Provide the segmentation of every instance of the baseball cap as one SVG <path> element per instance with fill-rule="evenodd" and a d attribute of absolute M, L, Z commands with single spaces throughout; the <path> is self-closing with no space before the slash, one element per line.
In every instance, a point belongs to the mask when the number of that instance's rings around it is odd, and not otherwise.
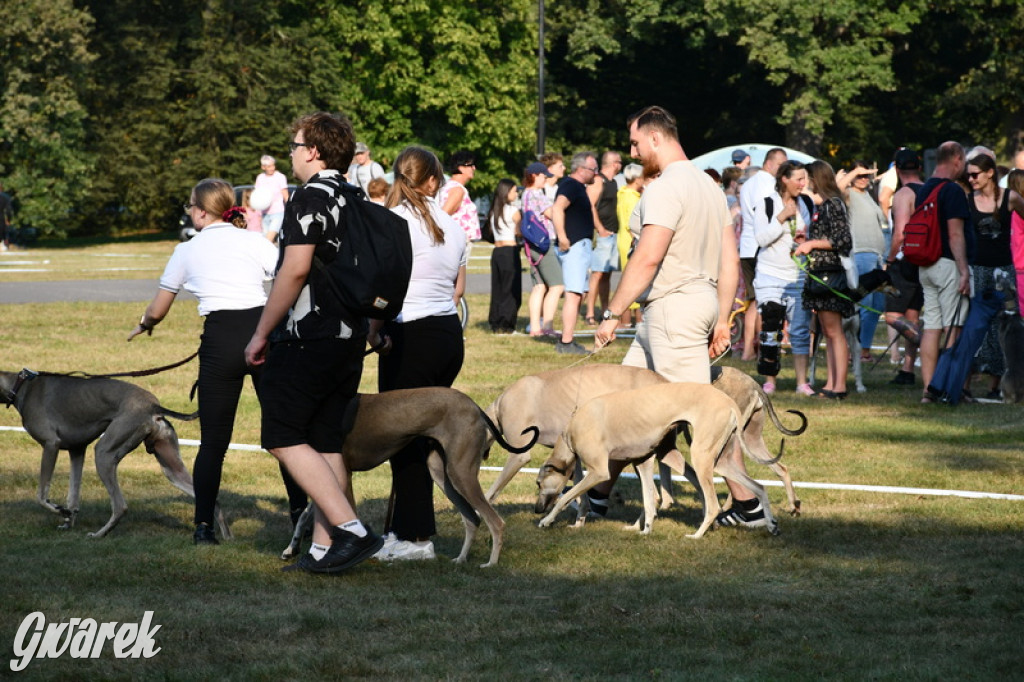
<path fill-rule="evenodd" d="M 542 162 L 537 161 L 532 163 L 526 168 L 526 172 L 534 175 L 541 174 L 547 177 L 553 177 L 553 175 Z"/>
<path fill-rule="evenodd" d="M 731 157 L 732 163 L 735 164 L 741 163 L 744 159 L 750 156 L 747 152 L 741 149 L 737 149 L 732 152 Z"/>
<path fill-rule="evenodd" d="M 894 157 L 894 161 L 895 167 L 899 170 L 919 170 L 922 168 L 921 159 L 917 152 L 910 149 L 904 148 L 897 151 Z"/>
<path fill-rule="evenodd" d="M 369 151 L 368 147 L 365 143 L 361 142 L 357 142 L 355 146 L 355 153 L 364 153 Z"/>

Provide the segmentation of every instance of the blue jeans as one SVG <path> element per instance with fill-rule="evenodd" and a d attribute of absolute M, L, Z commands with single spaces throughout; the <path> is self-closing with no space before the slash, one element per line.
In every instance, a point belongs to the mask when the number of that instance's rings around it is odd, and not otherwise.
<path fill-rule="evenodd" d="M 876 312 L 861 307 L 859 311 L 860 321 L 860 328 L 859 338 L 862 349 L 870 349 L 879 319 L 879 312 L 884 311 L 885 301 L 885 294 L 878 290 L 869 294 L 859 301 L 860 305 L 873 308 Z M 854 261 L 857 269 L 858 275 L 862 275 L 881 266 L 881 256 L 872 252 L 861 252 L 854 254 Z"/>

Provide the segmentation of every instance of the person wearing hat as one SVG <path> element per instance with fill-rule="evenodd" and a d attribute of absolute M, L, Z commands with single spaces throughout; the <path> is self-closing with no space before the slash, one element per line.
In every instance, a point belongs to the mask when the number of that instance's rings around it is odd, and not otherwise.
<path fill-rule="evenodd" d="M 920 338 L 920 315 L 923 302 L 923 294 L 919 278 L 918 267 L 903 261 L 901 252 L 904 236 L 904 228 L 915 208 L 917 191 L 923 186 L 922 165 L 919 155 L 911 149 L 901 148 L 894 157 L 894 164 L 900 187 L 894 194 L 892 200 L 892 214 L 893 226 L 891 243 L 886 261 L 886 267 L 891 277 L 893 287 L 899 294 L 887 293 L 885 301 L 885 317 L 887 324 L 904 338 L 905 352 L 902 365 L 891 384 L 913 386 L 915 382 L 914 370 Z"/>
<path fill-rule="evenodd" d="M 372 161 L 369 147 L 364 142 L 357 142 L 355 148 L 355 155 L 346 175 L 349 182 L 361 188 L 365 194 L 369 197 L 369 182 L 377 178 L 383 178 L 385 174 L 383 168 L 379 163 Z"/>
<path fill-rule="evenodd" d="M 732 164 L 740 169 L 744 170 L 750 166 L 751 160 L 750 154 L 741 149 L 737 149 L 732 152 L 731 157 Z"/>
<path fill-rule="evenodd" d="M 554 252 L 556 235 L 551 216 L 553 201 L 546 193 L 545 186 L 548 180 L 555 176 L 544 162 L 537 161 L 530 164 L 524 171 L 522 205 L 524 216 L 531 211 L 541 218 L 551 240 L 552 246 L 546 254 L 539 254 L 533 251 L 527 250 L 533 287 L 528 300 L 528 308 L 530 321 L 529 334 L 533 337 L 547 336 L 556 337 L 553 325 L 559 301 L 564 291 L 564 286 L 560 262 Z"/>

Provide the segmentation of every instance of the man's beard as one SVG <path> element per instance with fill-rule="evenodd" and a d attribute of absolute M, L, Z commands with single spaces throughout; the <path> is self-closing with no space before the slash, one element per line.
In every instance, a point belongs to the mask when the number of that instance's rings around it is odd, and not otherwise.
<path fill-rule="evenodd" d="M 648 179 L 656 177 L 660 174 L 662 169 L 655 159 L 649 158 L 642 161 L 644 177 Z"/>

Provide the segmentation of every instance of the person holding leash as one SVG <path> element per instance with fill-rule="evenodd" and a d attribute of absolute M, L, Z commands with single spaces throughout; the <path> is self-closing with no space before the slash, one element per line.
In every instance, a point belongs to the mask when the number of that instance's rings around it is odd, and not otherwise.
<path fill-rule="evenodd" d="M 238 402 L 246 375 L 251 376 L 254 387 L 258 387 L 259 369 L 246 367 L 244 349 L 255 328 L 267 299 L 263 282 L 273 276 L 278 255 L 277 248 L 259 233 L 247 231 L 244 209 L 234 205 L 234 190 L 225 180 L 207 178 L 193 188 L 186 209 L 197 231 L 195 238 L 177 245 L 159 281 L 159 289 L 140 320 L 128 337 L 128 341 L 143 333 L 151 335 L 154 327 L 166 317 L 179 291 L 184 288 L 197 297 L 199 314 L 205 318 L 199 350 L 199 370 L 198 391 L 201 444 L 193 466 L 195 509 L 193 543 L 198 544 L 218 544 L 213 528 L 214 510 L 220 486 L 224 459 L 231 438 Z"/>

